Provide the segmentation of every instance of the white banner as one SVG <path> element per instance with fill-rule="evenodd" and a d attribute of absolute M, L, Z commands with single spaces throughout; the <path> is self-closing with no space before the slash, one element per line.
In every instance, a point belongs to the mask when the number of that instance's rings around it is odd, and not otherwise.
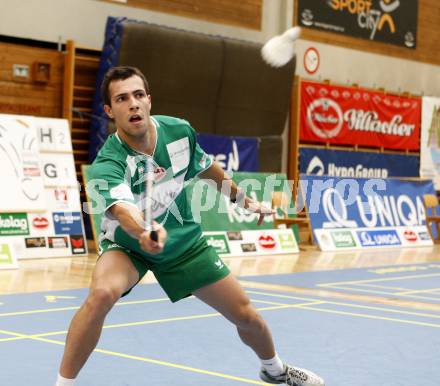
<path fill-rule="evenodd" d="M 3 189 L 0 189 L 0 212 L 12 212 L 39 211 L 43 210 L 46 206 L 42 173 L 39 162 L 39 144 L 37 138 L 37 134 L 33 118 L 25 116 L 4 115 L 0 114 L 0 160 Z"/>
<path fill-rule="evenodd" d="M 87 254 L 87 249 L 81 210 L 79 187 L 77 180 L 69 128 L 67 120 L 61 119 L 4 115 L 0 115 L 0 162 L 2 162 L 2 181 L 7 188 L 0 192 L 0 202 L 4 203 L 5 207 L 0 206 L 0 252 L 0 266 L 2 257 L 10 265 L 11 259 L 58 257 Z M 38 197 L 32 200 L 29 198 L 36 196 L 38 192 Z"/>
<path fill-rule="evenodd" d="M 272 229 L 270 230 L 250 230 L 223 232 L 203 232 L 209 245 L 215 248 L 218 254 L 225 257 L 234 256 L 256 256 L 282 254 L 299 253 L 299 249 L 294 235 L 292 229 Z"/>
<path fill-rule="evenodd" d="M 343 229 L 316 229 L 314 232 L 317 240 L 322 251 L 334 251 L 377 248 L 394 248 L 411 247 L 432 246 L 433 242 L 425 226 L 413 226 L 411 227 L 398 227 L 391 229 L 388 227 L 378 227 L 374 229 L 369 228 Z"/>
<path fill-rule="evenodd" d="M 430 97 L 422 97 L 422 112 L 421 135 L 420 162 L 420 176 L 423 178 L 428 178 L 433 180 L 436 190 L 440 190 L 440 98 Z"/>

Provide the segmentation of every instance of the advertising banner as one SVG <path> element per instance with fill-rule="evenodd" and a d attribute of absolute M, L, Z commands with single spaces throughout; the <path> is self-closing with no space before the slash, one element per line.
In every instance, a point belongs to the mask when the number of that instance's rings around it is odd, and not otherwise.
<path fill-rule="evenodd" d="M 81 210 L 80 198 L 72 150 L 69 126 L 67 120 L 61 119 L 0 115 L 0 146 L 4 151 L 0 153 L 0 158 L 4 157 L 4 182 L 8 187 L 1 196 L 1 201 L 9 203 L 7 209 L 0 211 L 0 245 L 6 245 L 17 259 L 34 258 L 61 257 L 87 253 L 85 236 Z M 14 195 L 8 199 L 7 194 Z M 2 256 L 7 256 L 6 251 Z"/>
<path fill-rule="evenodd" d="M 29 225 L 26 213 L 0 213 L 0 236 L 10 236 L 29 235 Z"/>
<path fill-rule="evenodd" d="M 300 150 L 300 174 L 306 174 L 325 175 L 339 177 L 372 178 L 403 177 L 419 177 L 419 156 L 383 153 L 352 151 L 335 150 L 319 148 L 302 147 Z"/>
<path fill-rule="evenodd" d="M 255 230 L 225 232 L 204 232 L 208 244 L 214 247 L 219 255 L 224 256 L 255 256 L 291 253 L 298 253 L 299 249 L 294 235 L 292 229 L 273 229 L 261 231 Z"/>
<path fill-rule="evenodd" d="M 394 96 L 359 88 L 338 86 L 306 81 L 301 81 L 300 123 L 300 140 L 306 142 L 317 142 L 335 144 L 355 145 L 403 150 L 419 150 L 419 143 L 421 108 L 421 98 Z"/>
<path fill-rule="evenodd" d="M 299 25 L 310 28 L 331 32 L 335 32 L 374 41 L 379 41 L 414 49 L 416 48 L 418 7 L 418 0 L 407 0 L 403 1 L 395 0 L 310 0 L 298 0 L 298 21 Z"/>
<path fill-rule="evenodd" d="M 435 193 L 432 181 L 407 181 L 396 179 L 381 179 L 345 178 L 301 175 L 301 188 L 305 198 L 314 235 L 322 250 L 355 249 L 359 248 L 420 246 L 433 245 L 427 229 L 423 204 L 423 195 Z"/>
<path fill-rule="evenodd" d="M 256 172 L 259 170 L 258 149 L 258 138 L 224 136 L 207 134 L 197 134 L 197 140 L 203 150 L 214 158 L 217 163 L 225 170 L 230 171 L 237 171 Z"/>
<path fill-rule="evenodd" d="M 440 98 L 428 97 L 423 97 L 422 102 L 422 115 L 421 138 L 420 161 L 420 177 L 433 179 L 436 190 L 440 190 Z"/>

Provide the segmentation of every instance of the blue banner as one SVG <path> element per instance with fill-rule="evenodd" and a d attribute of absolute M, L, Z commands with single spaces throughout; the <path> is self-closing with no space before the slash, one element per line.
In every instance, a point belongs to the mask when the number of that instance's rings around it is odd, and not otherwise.
<path fill-rule="evenodd" d="M 300 148 L 300 173 L 305 174 L 325 175 L 339 177 L 368 178 L 409 177 L 419 177 L 419 157 L 414 155 L 406 155 L 381 153 L 334 150 L 315 148 Z"/>
<path fill-rule="evenodd" d="M 258 139 L 250 137 L 235 137 L 206 134 L 198 134 L 198 143 L 205 152 L 213 156 L 216 162 L 224 169 L 228 171 L 237 171 L 256 172 L 259 170 L 258 149 Z"/>
<path fill-rule="evenodd" d="M 53 219 L 55 234 L 83 235 L 81 216 L 81 212 L 53 212 Z"/>
<path fill-rule="evenodd" d="M 425 216 L 423 204 L 423 194 L 436 194 L 432 181 L 408 181 L 396 179 L 334 178 L 322 176 L 301 175 L 301 187 L 304 194 L 313 228 L 343 228 L 415 226 L 425 224 Z"/>
<path fill-rule="evenodd" d="M 332 251 L 340 249 L 352 249 L 378 247 L 390 247 L 427 246 L 432 244 L 426 225 L 426 216 L 423 204 L 423 194 L 436 194 L 432 181 L 409 181 L 397 179 L 387 179 L 345 178 L 323 176 L 301 175 L 301 188 L 307 207 L 314 236 L 322 250 Z"/>
<path fill-rule="evenodd" d="M 118 64 L 119 49 L 123 31 L 123 24 L 127 19 L 123 17 L 118 18 L 108 17 L 106 26 L 104 43 L 97 74 L 95 91 L 92 110 L 90 127 L 89 162 L 92 163 L 108 136 L 108 123 L 109 119 L 104 111 L 103 102 L 100 89 L 104 76 L 109 69 Z M 76 112 L 81 116 L 82 113 Z"/>

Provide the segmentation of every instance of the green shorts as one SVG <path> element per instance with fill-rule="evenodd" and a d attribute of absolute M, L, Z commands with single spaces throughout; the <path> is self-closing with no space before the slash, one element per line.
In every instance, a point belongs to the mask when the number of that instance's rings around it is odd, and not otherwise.
<path fill-rule="evenodd" d="M 212 247 L 208 245 L 204 237 L 202 237 L 188 250 L 178 259 L 163 263 L 153 263 L 141 255 L 106 239 L 102 240 L 100 244 L 100 257 L 107 251 L 114 250 L 119 250 L 125 253 L 130 259 L 139 273 L 139 281 L 150 270 L 153 272 L 157 280 L 172 302 L 175 302 L 191 295 L 192 292 L 205 286 L 216 282 L 225 277 L 231 272 Z M 123 296 L 127 295 L 131 289 L 122 295 Z"/>

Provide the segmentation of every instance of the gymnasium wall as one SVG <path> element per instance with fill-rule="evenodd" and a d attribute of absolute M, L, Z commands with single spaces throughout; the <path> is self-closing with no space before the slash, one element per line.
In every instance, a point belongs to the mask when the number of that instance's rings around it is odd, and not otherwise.
<path fill-rule="evenodd" d="M 120 2 L 127 6 L 136 8 L 157 11 L 187 17 L 210 21 L 218 23 L 258 30 L 261 30 L 262 12 L 262 0 L 249 0 L 245 1 L 227 0 L 193 0 L 189 2 L 184 0 L 164 0 L 160 1 L 154 0 L 124 0 Z M 110 3 L 114 3 L 114 0 L 100 0 Z"/>
<path fill-rule="evenodd" d="M 62 103 L 63 75 L 63 55 L 54 49 L 49 49 L 25 46 L 0 42 L 0 112 L 7 114 L 18 114 L 48 117 L 61 117 Z M 47 63 L 50 67 L 50 77 L 48 83 L 36 82 L 33 73 L 34 68 L 37 62 L 42 63 Z M 16 77 L 13 73 L 13 65 L 27 66 L 29 73 L 29 77 Z"/>
<path fill-rule="evenodd" d="M 0 34 L 53 42 L 60 41 L 64 42 L 68 39 L 73 39 L 79 46 L 96 49 L 102 48 L 106 20 L 108 16 L 116 17 L 120 16 L 162 25 L 170 26 L 187 30 L 231 37 L 258 42 L 262 42 L 272 35 L 280 32 L 290 25 L 293 15 L 293 2 L 289 0 L 251 0 L 244 2 L 227 0 L 219 1 L 207 1 L 212 7 L 202 8 L 204 13 L 197 12 L 197 8 L 176 11 L 190 2 L 181 0 L 147 1 L 133 1 L 138 7 L 130 7 L 116 2 L 96 0 L 28 0 L 24 1 L 4 0 L 2 4 L 2 11 L 0 15 Z M 252 7 L 235 6 L 231 8 L 232 3 L 251 3 Z M 150 10 L 139 8 L 139 2 L 150 6 Z M 257 23 L 248 19 L 257 17 Z M 258 6 L 262 8 L 258 13 Z M 174 12 L 171 7 L 173 3 Z M 260 27 L 256 28 L 258 23 Z"/>
<path fill-rule="evenodd" d="M 390 92 L 400 93 L 407 92 L 417 95 L 440 95 L 440 66 L 426 63 L 373 53 L 302 39 L 297 42 L 297 74 L 305 79 L 323 80 L 346 85 L 357 84 L 362 87 L 378 89 L 382 88 Z M 306 70 L 304 64 L 305 51 L 311 47 L 316 48 L 320 56 L 320 66 L 315 74 L 309 74 Z"/>
<path fill-rule="evenodd" d="M 192 31 L 232 37 L 261 43 L 292 25 L 296 18 L 296 0 L 250 0 L 245 2 L 217 1 L 192 1 L 192 7 L 188 6 L 189 1 L 177 0 L 166 0 L 160 2 L 149 0 L 127 0 L 133 7 L 107 0 L 28 0 L 24 2 L 9 1 L 3 2 L 0 17 L 0 34 L 53 42 L 73 39 L 78 46 L 102 49 L 105 23 L 108 16 L 125 16 L 135 19 L 184 29 Z M 309 78 L 326 79 L 339 83 L 357 83 L 362 86 L 384 88 L 395 92 L 406 91 L 414 94 L 439 95 L 438 84 L 440 57 L 438 46 L 440 39 L 440 3 L 436 0 L 419 0 L 417 49 L 413 50 L 382 43 L 359 39 L 333 33 L 304 29 L 302 38 L 298 44 L 298 74 Z M 320 69 L 313 77 L 306 73 L 301 65 L 304 51 L 310 46 L 316 46 L 322 55 Z M 257 12 L 260 5 L 262 12 Z M 249 20 L 256 17 L 256 22 Z"/>

